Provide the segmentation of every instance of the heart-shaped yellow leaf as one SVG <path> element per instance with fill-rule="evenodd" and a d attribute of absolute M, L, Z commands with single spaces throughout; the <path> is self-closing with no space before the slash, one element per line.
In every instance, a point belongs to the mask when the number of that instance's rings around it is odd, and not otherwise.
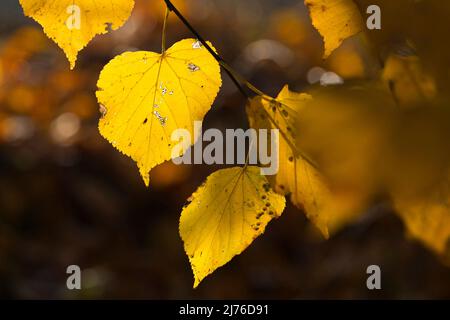
<path fill-rule="evenodd" d="M 180 222 L 180 234 L 184 242 L 184 247 L 190 261 L 194 274 L 194 288 L 208 275 L 231 260 L 234 256 L 239 254 L 249 246 L 255 238 L 263 233 L 267 225 L 272 219 L 281 215 L 285 206 L 285 198 L 273 192 L 266 177 L 260 174 L 260 168 L 252 166 L 242 168 L 238 167 L 220 170 L 209 176 L 206 181 L 192 196 L 189 203 L 182 211 Z"/>
<path fill-rule="evenodd" d="M 177 129 L 186 129 L 194 138 L 194 122 L 202 120 L 211 107 L 217 95 L 221 85 L 220 66 L 211 54 L 195 39 L 185 39 L 175 44 L 163 54 L 143 51 L 135 52 L 127 52 L 111 60 L 101 72 L 98 84 L 97 98 L 101 106 L 102 117 L 99 123 L 100 133 L 120 151 L 137 162 L 141 174 L 147 187 L 149 183 L 149 173 L 152 168 L 172 158 L 172 149 L 177 142 L 172 142 L 172 133 Z M 183 146 L 182 154 L 186 151 L 190 145 L 196 143 L 192 137 L 191 144 Z"/>
<path fill-rule="evenodd" d="M 97 35 L 106 33 L 109 25 L 113 31 L 120 27 L 126 22 L 130 15 L 134 6 L 134 0 L 67 0 L 19 0 L 26 16 L 30 17 L 37 21 L 43 28 L 48 37 L 55 41 L 59 47 L 63 49 L 70 63 L 71 70 L 74 68 L 78 53 Z"/>

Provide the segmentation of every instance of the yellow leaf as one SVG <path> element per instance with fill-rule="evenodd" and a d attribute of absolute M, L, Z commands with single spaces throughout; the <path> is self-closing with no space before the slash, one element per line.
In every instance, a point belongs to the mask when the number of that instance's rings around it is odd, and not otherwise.
<path fill-rule="evenodd" d="M 367 30 L 365 34 L 370 42 L 370 45 L 379 57 L 383 58 L 391 52 L 402 54 L 407 53 L 407 54 L 414 53 L 419 57 L 424 71 L 432 77 L 436 83 L 437 92 L 448 97 L 450 81 L 450 45 L 448 41 L 442 41 L 448 38 L 450 7 L 450 1 L 434 0 L 419 1 L 407 0 L 354 0 L 357 4 L 359 8 L 364 9 L 371 5 L 377 5 L 381 8 L 382 16 L 382 30 Z"/>
<path fill-rule="evenodd" d="M 272 219 L 281 215 L 285 206 L 285 201 L 284 197 L 273 192 L 266 177 L 261 175 L 258 167 L 247 166 L 243 168 L 237 167 L 217 171 L 208 177 L 205 183 L 190 198 L 191 202 L 183 209 L 180 220 L 180 234 L 184 242 L 184 247 L 189 258 L 194 274 L 194 288 L 208 275 L 231 260 L 234 256 L 239 254 L 249 246 L 255 238 L 263 233 L 267 225 Z"/>
<path fill-rule="evenodd" d="M 385 176 L 386 153 L 391 149 L 386 145 L 392 138 L 393 123 L 397 119 L 396 108 L 388 90 L 385 86 L 378 83 L 358 82 L 345 85 L 315 88 L 310 91 L 313 97 L 299 117 L 298 123 L 300 135 L 298 141 L 298 147 L 312 157 L 332 187 L 334 192 L 343 192 L 356 195 L 357 198 L 367 198 L 371 203 L 373 195 L 379 193 Z"/>
<path fill-rule="evenodd" d="M 124 24 L 129 17 L 134 6 L 134 0 L 98 0 L 94 1 L 88 0 L 55 0 L 51 1 L 45 0 L 19 0 L 26 16 L 30 17 L 37 21 L 43 28 L 48 37 L 55 41 L 59 47 L 63 49 L 70 63 L 71 70 L 74 68 L 78 53 L 98 34 L 105 34 L 108 30 L 108 25 L 110 25 L 112 30 L 116 30 Z"/>
<path fill-rule="evenodd" d="M 149 173 L 152 168 L 161 163 L 171 159 L 173 143 L 171 139 L 172 132 L 177 129 L 186 129 L 194 137 L 194 121 L 202 121 L 215 99 L 221 85 L 220 67 L 212 55 L 197 41 L 193 39 L 185 39 L 175 44 L 163 54 L 142 51 L 138 52 L 128 52 L 116 57 L 106 65 L 99 77 L 97 96 L 102 114 L 99 124 L 100 133 L 120 151 L 137 162 L 141 174 L 147 187 L 149 183 Z M 191 146 L 183 144 L 183 153 Z"/>
<path fill-rule="evenodd" d="M 419 240 L 432 250 L 441 255 L 445 254 L 448 247 L 450 236 L 450 191 L 448 181 L 442 185 L 442 187 L 429 197 L 420 199 L 411 199 L 405 198 L 399 199 L 395 199 L 395 206 L 399 215 L 402 217 L 407 229 L 411 235 Z"/>
<path fill-rule="evenodd" d="M 359 12 L 358 8 L 352 0 L 305 0 L 305 4 L 309 10 L 313 25 L 319 32 L 323 38 L 325 43 L 325 47 L 324 58 L 327 58 L 335 49 L 339 47 L 344 40 L 362 31 L 363 29 L 363 25 L 362 18 Z"/>
<path fill-rule="evenodd" d="M 356 210 L 347 210 L 350 203 L 346 197 L 342 194 L 339 200 L 331 193 L 325 180 L 309 159 L 298 150 L 296 140 L 301 137 L 296 137 L 298 116 L 311 98 L 309 94 L 302 94 L 291 92 L 286 85 L 275 100 L 260 97 L 256 97 L 247 105 L 247 111 L 251 127 L 257 129 L 279 129 L 280 133 L 279 148 L 279 170 L 276 176 L 271 181 L 276 192 L 283 194 L 290 194 L 291 201 L 298 207 L 304 209 L 307 216 L 319 229 L 327 239 L 330 227 L 334 231 L 346 221 L 352 217 Z"/>
<path fill-rule="evenodd" d="M 437 90 L 435 82 L 431 75 L 426 72 L 423 67 L 420 60 L 417 56 L 403 56 L 392 54 L 386 60 L 382 76 L 383 80 L 388 83 L 395 98 L 400 106 L 415 106 L 420 103 L 427 102 L 436 96 Z"/>
<path fill-rule="evenodd" d="M 366 70 L 365 60 L 361 53 L 358 50 L 357 46 L 353 45 L 344 45 L 334 52 L 327 62 L 328 68 L 331 71 L 337 74 L 344 79 L 363 79 L 368 73 Z"/>
<path fill-rule="evenodd" d="M 406 110 L 396 106 L 387 88 L 379 83 L 363 82 L 325 88 L 319 88 L 312 92 L 313 98 L 301 114 L 298 126 L 300 127 L 299 148 L 315 159 L 322 173 L 330 184 L 334 193 L 344 190 L 350 197 L 360 201 L 363 209 L 372 203 L 380 203 L 380 196 L 389 196 L 393 198 L 397 208 L 411 233 L 436 251 L 442 252 L 450 235 L 450 213 L 448 209 L 449 192 L 444 189 L 434 192 L 446 177 L 450 167 L 450 155 L 448 145 L 450 134 L 449 122 L 450 114 L 446 104 L 429 103 L 427 107 L 418 107 Z"/>

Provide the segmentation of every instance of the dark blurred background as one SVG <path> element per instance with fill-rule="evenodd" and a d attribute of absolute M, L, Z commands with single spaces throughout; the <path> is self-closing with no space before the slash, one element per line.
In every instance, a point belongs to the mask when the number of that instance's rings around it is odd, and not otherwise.
<path fill-rule="evenodd" d="M 101 137 L 97 129 L 99 114 L 95 97 L 96 83 L 100 70 L 112 57 L 125 51 L 137 49 L 159 51 L 164 7 L 162 0 L 138 0 L 130 20 L 118 31 L 97 37 L 80 55 L 76 69 L 71 71 L 62 51 L 44 35 L 40 26 L 24 16 L 17 0 L 2 0 L 0 4 L 0 298 L 7 298 L 268 298 L 283 299 L 304 298 L 450 298 L 450 268 L 444 266 L 437 257 L 406 236 L 401 220 L 382 206 L 375 208 L 328 240 L 323 240 L 301 211 L 289 204 L 281 218 L 271 223 L 265 233 L 242 254 L 207 278 L 196 290 L 192 290 L 193 276 L 178 233 L 178 221 L 183 204 L 207 176 L 217 168 L 205 166 L 176 166 L 168 162 L 151 171 L 151 188 L 145 188 L 133 161 L 123 156 Z M 312 27 L 302 0 L 180 0 L 174 2 L 205 38 L 211 40 L 222 56 L 248 79 L 270 95 L 276 95 L 286 82 L 297 91 L 315 83 L 365 78 L 370 72 L 365 53 L 357 41 L 349 40 L 328 61 L 322 61 L 322 40 Z M 224 85 L 218 98 L 205 120 L 205 128 L 246 128 L 245 101 L 224 74 Z M 69 291 L 66 287 L 66 267 L 73 263 L 82 267 L 82 291 Z M 382 272 L 382 291 L 369 291 L 366 287 L 366 267 L 372 264 L 380 265 Z M 192 35 L 172 16 L 167 30 L 169 44 Z"/>

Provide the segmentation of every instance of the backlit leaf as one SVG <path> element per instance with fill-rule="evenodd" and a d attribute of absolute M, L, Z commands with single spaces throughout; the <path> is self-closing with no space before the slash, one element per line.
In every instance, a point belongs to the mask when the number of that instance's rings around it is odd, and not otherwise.
<path fill-rule="evenodd" d="M 175 44 L 163 54 L 142 51 L 138 52 L 127 52 L 113 59 L 102 71 L 98 83 L 97 96 L 102 114 L 99 124 L 100 133 L 120 151 L 137 162 L 141 174 L 147 186 L 149 182 L 149 173 L 152 168 L 161 163 L 170 159 L 174 143 L 171 139 L 172 132 L 176 129 L 186 129 L 194 138 L 194 121 L 202 121 L 215 99 L 221 85 L 220 66 L 209 52 L 194 39 L 185 39 Z M 189 146 L 184 145 L 183 154 Z"/>
<path fill-rule="evenodd" d="M 397 102 L 401 106 L 413 106 L 419 103 L 427 102 L 435 97 L 436 93 L 436 85 L 434 80 L 424 69 L 418 57 L 416 56 L 402 56 L 391 54 L 386 61 L 385 64 L 382 76 L 384 81 L 388 83 Z"/>
<path fill-rule="evenodd" d="M 126 22 L 130 15 L 134 6 L 134 0 L 98 0 L 94 1 L 88 0 L 55 0 L 51 1 L 45 0 L 20 0 L 25 15 L 30 17 L 37 21 L 43 28 L 48 37 L 55 41 L 59 47 L 63 49 L 70 63 L 70 67 L 74 68 L 78 53 L 97 35 L 106 33 L 110 25 L 111 30 L 116 30 Z"/>
<path fill-rule="evenodd" d="M 254 98 L 247 106 L 247 112 L 251 127 L 257 129 L 280 129 L 279 154 L 279 170 L 276 176 L 271 179 L 276 192 L 283 194 L 290 194 L 291 201 L 298 207 L 304 209 L 307 216 L 319 229 L 327 239 L 329 235 L 329 229 L 335 230 L 346 221 L 352 217 L 355 211 L 347 209 L 347 199 L 343 196 L 338 200 L 330 191 L 325 180 L 309 159 L 297 147 L 296 138 L 299 131 L 296 124 L 299 114 L 311 98 L 309 94 L 302 94 L 291 92 L 286 85 L 275 100 L 258 97 Z"/>
<path fill-rule="evenodd" d="M 359 12 L 358 8 L 352 0 L 305 0 L 305 4 L 309 10 L 313 25 L 319 32 L 323 38 L 325 43 L 325 47 L 324 58 L 327 58 L 335 49 L 339 47 L 344 40 L 362 31 L 363 29 L 363 25 L 362 18 Z"/>
<path fill-rule="evenodd" d="M 285 206 L 285 198 L 272 191 L 266 177 L 261 175 L 258 167 L 247 166 L 243 168 L 237 167 L 220 170 L 209 176 L 204 184 L 192 196 L 189 203 L 182 211 L 180 222 L 180 234 L 184 242 L 184 246 L 192 267 L 195 281 L 194 288 L 208 275 L 231 260 L 234 256 L 239 254 L 249 246 L 255 238 L 263 233 L 267 225 L 272 219 L 281 215 Z"/>
<path fill-rule="evenodd" d="M 418 239 L 422 242 L 429 248 L 439 254 L 445 254 L 448 247 L 450 236 L 450 190 L 448 181 L 442 185 L 443 186 L 430 196 L 425 198 L 407 199 L 395 199 L 395 205 L 399 215 L 402 217 L 408 231 L 413 237 Z"/>

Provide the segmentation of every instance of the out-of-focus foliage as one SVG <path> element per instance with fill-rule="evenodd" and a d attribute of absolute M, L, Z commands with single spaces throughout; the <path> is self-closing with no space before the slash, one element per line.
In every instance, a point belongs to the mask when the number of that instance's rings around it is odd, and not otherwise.
<path fill-rule="evenodd" d="M 96 113 L 96 104 L 95 97 L 85 91 L 89 78 L 86 72 L 73 73 L 65 68 L 49 68 L 44 63 L 36 63 L 46 57 L 52 57 L 52 45 L 41 32 L 31 27 L 25 27 L 20 29 L 5 42 L 0 53 L 0 63 L 2 71 L 0 82 L 1 124 L 1 139 L 6 143 L 15 143 L 24 141 L 31 138 L 36 131 L 47 130 L 50 137 L 57 135 L 64 131 L 67 125 L 76 127 L 79 120 L 88 119 Z M 70 134 L 70 130 L 56 138 L 55 142 L 67 143 L 75 137 L 78 129 Z M 64 114 L 74 114 L 66 121 L 62 118 L 62 127 L 52 123 L 56 116 Z"/>
<path fill-rule="evenodd" d="M 446 1 L 434 0 L 400 0 L 396 1 L 384 0 L 355 0 L 361 9 L 363 15 L 368 5 L 378 5 L 382 13 L 382 30 L 365 31 L 378 56 L 384 61 L 390 53 L 395 53 L 405 55 L 409 55 L 414 54 L 418 56 L 424 68 L 425 72 L 430 73 L 433 77 L 441 94 L 448 95 L 449 91 L 450 75 L 449 69 L 450 53 L 450 46 L 445 40 L 448 36 L 448 31 L 449 25 L 448 18 L 450 14 L 450 3 Z"/>
<path fill-rule="evenodd" d="M 445 254 L 445 257 L 448 261 L 450 230 L 449 215 L 450 206 L 449 179 L 445 179 L 438 187 L 434 187 L 431 193 L 427 192 L 413 198 L 408 197 L 404 198 L 397 198 L 395 201 L 395 208 L 403 219 L 413 237 L 420 239 L 431 249 L 440 254 Z"/>
<path fill-rule="evenodd" d="M 61 53 L 39 30 L 31 27 L 0 34 L 0 167 L 2 171 L 0 186 L 0 295 L 11 297 L 166 298 L 374 298 L 447 298 L 450 272 L 418 244 L 403 238 L 401 220 L 410 233 L 439 254 L 445 251 L 448 235 L 448 189 L 444 178 L 447 165 L 448 47 L 445 42 L 448 6 L 442 1 L 354 1 L 365 19 L 365 5 L 376 3 L 382 6 L 382 30 L 366 31 L 358 37 L 349 37 L 324 61 L 322 39 L 313 26 L 303 1 L 227 0 L 174 0 L 175 4 L 233 66 L 258 87 L 274 97 L 286 82 L 297 92 L 307 92 L 313 97 L 302 108 L 295 146 L 301 154 L 310 159 L 330 193 L 346 203 L 363 207 L 337 228 L 329 226 L 333 241 L 322 242 L 315 229 L 298 214 L 299 209 L 288 204 L 282 218 L 272 222 L 266 231 L 246 252 L 223 267 L 195 291 L 191 291 L 191 274 L 176 231 L 182 203 L 215 168 L 200 166 L 179 166 L 166 162 L 152 170 L 151 192 L 146 191 L 129 161 L 118 153 L 98 134 L 97 121 L 100 116 L 95 100 L 96 80 L 101 69 L 111 58 L 125 51 L 160 50 L 161 25 L 165 9 L 163 1 L 138 1 L 128 22 L 117 31 L 95 39 L 79 56 L 76 71 L 69 72 Z M 205 118 L 204 127 L 228 128 L 245 127 L 244 101 L 227 79 L 213 109 Z M 376 293 L 365 290 L 364 267 L 375 262 L 382 266 L 384 279 L 391 279 L 389 289 Z M 81 264 L 86 284 L 80 292 L 70 293 L 65 290 L 64 268 L 75 262 Z M 171 14 L 167 34 L 169 44 L 192 36 Z M 389 197 L 402 220 L 391 214 L 385 203 Z M 328 88 L 332 83 L 345 85 Z"/>
<path fill-rule="evenodd" d="M 356 84 L 346 87 L 321 88 L 311 92 L 313 98 L 299 117 L 302 138 L 298 140 L 302 149 L 318 161 L 318 166 L 334 184 L 365 194 L 375 195 L 387 189 L 397 193 L 412 195 L 422 194 L 440 182 L 444 178 L 450 159 L 450 153 L 447 147 L 450 128 L 448 121 L 449 112 L 446 107 L 435 107 L 431 109 L 419 108 L 404 110 L 397 107 L 387 88 L 374 84 Z"/>
<path fill-rule="evenodd" d="M 446 253 L 450 224 L 450 211 L 448 205 L 448 176 L 450 168 L 450 112 L 448 94 L 448 77 L 450 73 L 450 63 L 447 52 L 448 46 L 440 40 L 448 26 L 447 20 L 449 5 L 434 1 L 356 1 L 363 17 L 368 4 L 380 5 L 383 18 L 381 30 L 364 30 L 368 49 L 382 65 L 373 80 L 329 89 L 313 89 L 311 103 L 299 117 L 299 132 L 303 135 L 298 139 L 299 147 L 317 161 L 332 187 L 349 191 L 370 204 L 381 196 L 390 196 L 411 234 L 439 253 Z M 342 22 L 333 35 L 337 35 L 346 24 Z M 336 21 L 342 21 L 341 17 L 335 13 Z M 313 20 L 317 19 L 312 12 Z"/>
<path fill-rule="evenodd" d="M 435 79 L 425 70 L 417 56 L 406 56 L 406 57 L 394 54 L 391 54 L 385 62 L 385 66 L 383 70 L 382 78 L 390 87 L 392 94 L 398 105 L 404 107 L 413 106 L 419 103 L 424 103 L 436 97 L 436 86 Z"/>

